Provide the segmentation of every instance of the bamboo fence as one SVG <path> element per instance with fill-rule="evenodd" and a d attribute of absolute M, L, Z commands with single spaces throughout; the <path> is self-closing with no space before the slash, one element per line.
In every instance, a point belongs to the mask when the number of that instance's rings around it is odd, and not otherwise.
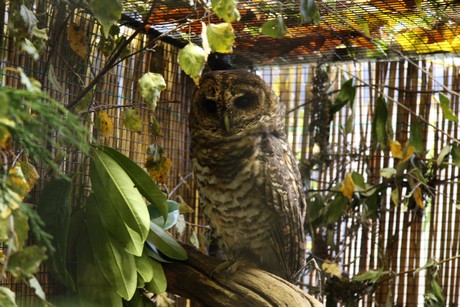
<path fill-rule="evenodd" d="M 189 226 L 180 239 L 188 243 L 192 231 L 200 233 L 205 222 L 198 204 L 189 160 L 187 118 L 193 84 L 181 71 L 177 63 L 178 48 L 159 41 L 154 48 L 142 49 L 152 45 L 148 36 L 140 35 L 129 45 L 131 52 L 140 51 L 110 70 L 87 97 L 93 104 L 91 109 L 81 111 L 82 118 L 86 120 L 95 140 L 122 152 L 141 165 L 145 163 L 149 144 L 160 144 L 172 162 L 172 168 L 164 187 L 175 200 L 179 197 L 195 211 L 185 215 Z M 442 148 L 454 140 L 439 131 L 444 131 L 454 138 L 459 138 L 458 126 L 446 121 L 436 100 L 437 94 L 445 91 L 442 85 L 454 91 L 460 91 L 459 63 L 450 57 L 382 62 L 328 63 L 329 90 L 338 90 L 343 81 L 353 77 L 357 86 L 354 108 L 344 107 L 323 130 L 326 136 L 322 149 L 326 151 L 328 163 L 309 173 L 312 188 L 319 190 L 331 188 L 331 184 L 342 180 L 347 172 L 356 171 L 364 175 L 369 183 L 379 183 L 381 169 L 395 164 L 388 151 L 375 150 L 371 143 L 371 127 L 376 99 L 383 93 L 387 99 L 395 138 L 402 143 L 408 142 L 411 126 L 421 118 L 430 125 L 420 124 L 424 141 L 434 159 Z M 450 165 L 438 172 L 438 182 L 435 193 L 423 211 L 409 210 L 403 206 L 391 206 L 389 196 L 382 205 L 379 217 L 362 223 L 353 215 L 336 226 L 331 234 L 335 245 L 327 252 L 338 260 L 342 270 L 352 276 L 367 270 L 382 268 L 396 273 L 412 270 L 425 264 L 431 258 L 446 259 L 460 254 L 460 210 L 455 209 L 460 199 L 458 184 L 459 168 Z M 5 8 L 0 8 L 0 66 L 6 86 L 20 87 L 18 75 L 5 67 L 23 67 L 27 74 L 39 80 L 55 99 L 64 104 L 70 103 L 78 94 L 102 69 L 108 58 L 98 49 L 97 25 L 82 12 L 67 12 L 59 8 L 44 15 L 47 8 L 46 1 L 35 1 L 41 22 L 49 28 L 49 36 L 54 42 L 41 60 L 35 62 L 21 52 L 7 32 Z M 314 155 L 318 145 L 312 134 L 312 126 L 317 125 L 325 106 L 311 104 L 317 64 L 300 64 L 287 66 L 270 66 L 256 67 L 256 71 L 271 85 L 287 108 L 286 124 L 292 148 L 301 164 L 315 159 Z M 418 306 L 423 303 L 423 295 L 428 288 L 426 271 L 418 274 L 402 274 L 383 283 L 373 295 L 365 296 L 361 301 L 362 307 L 390 302 L 400 306 Z M 154 115 L 143 103 L 139 93 L 137 81 L 147 71 L 162 73 L 167 84 Z M 459 258 L 443 264 L 437 276 L 450 307 L 460 304 L 460 281 Z M 84 32 L 88 39 L 88 55 L 84 62 L 69 46 L 64 25 L 67 17 Z M 66 172 L 82 174 L 79 182 L 87 182 L 85 162 L 79 154 L 72 154 L 62 164 Z M 143 121 L 143 130 L 137 134 L 123 125 L 125 107 L 137 108 Z M 19 304 L 27 306 L 34 302 L 32 290 L 7 278 L 2 284 L 15 290 Z M 114 131 L 107 137 L 102 136 L 95 125 L 96 113 L 105 110 L 114 121 Z M 44 266 L 37 276 L 49 296 L 59 296 L 62 289 L 48 275 Z M 160 136 L 153 136 L 152 116 L 156 116 L 161 128 Z M 451 96 L 454 114 L 459 114 L 459 97 Z M 351 133 L 345 134 L 344 129 L 350 116 L 354 119 Z M 316 271 L 307 279 L 314 285 L 321 278 Z M 76 187 L 74 198 L 82 197 L 82 189 Z M 124 28 L 125 33 L 132 33 L 132 29 Z M 51 68 L 54 74 L 53 82 L 50 77 Z M 183 301 L 178 299 L 178 305 L 184 305 Z M 355 228 L 358 223 L 364 227 Z M 39 194 L 40 184 L 35 194 Z"/>

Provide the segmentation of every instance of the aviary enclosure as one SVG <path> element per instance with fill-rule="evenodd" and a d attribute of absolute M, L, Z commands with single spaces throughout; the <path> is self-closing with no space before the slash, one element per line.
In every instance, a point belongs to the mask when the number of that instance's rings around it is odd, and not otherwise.
<path fill-rule="evenodd" d="M 140 276 L 132 280 L 122 271 L 108 279 L 101 263 L 89 258 L 100 252 L 93 244 L 105 230 L 91 223 L 92 214 L 78 220 L 79 215 L 112 191 L 96 179 L 105 174 L 104 163 L 120 162 L 118 170 L 142 187 L 123 165 L 133 166 L 105 147 L 119 151 L 145 170 L 168 199 L 175 225 L 162 232 L 172 233 L 177 240 L 204 251 L 211 238 L 199 204 L 189 157 L 189 136 L 187 119 L 192 91 L 203 65 L 205 70 L 239 68 L 254 71 L 272 86 L 287 110 L 286 119 L 289 140 L 300 166 L 308 205 L 306 228 L 309 254 L 299 287 L 329 306 L 458 306 L 460 302 L 460 195 L 459 186 L 460 148 L 458 123 L 460 80 L 460 42 L 458 25 L 460 4 L 456 1 L 426 0 L 308 1 L 80 1 L 2 0 L 0 8 L 1 36 L 0 150 L 2 158 L 0 201 L 1 278 L 0 301 L 2 306 L 38 306 L 53 303 L 60 307 L 78 302 L 79 296 L 104 306 L 145 306 L 155 301 L 158 306 L 188 306 L 196 304 L 174 295 L 163 295 L 166 285 L 161 278 L 161 262 L 150 258 L 160 254 L 135 243 L 128 257 L 121 252 L 116 263 L 131 263 Z M 155 270 L 147 277 L 132 256 L 149 250 L 148 264 L 154 260 Z M 164 82 L 138 82 L 149 72 L 162 76 Z M 104 281 L 106 286 L 88 283 L 85 278 Z M 86 274 L 81 257 L 87 260 L 91 269 Z M 150 197 L 140 193 L 152 203 L 165 196 Z M 182 262 L 180 252 L 168 256 Z M 183 53 L 192 45 L 196 53 Z M 98 213 L 105 227 L 104 212 Z M 123 285 L 113 281 L 119 277 Z"/>

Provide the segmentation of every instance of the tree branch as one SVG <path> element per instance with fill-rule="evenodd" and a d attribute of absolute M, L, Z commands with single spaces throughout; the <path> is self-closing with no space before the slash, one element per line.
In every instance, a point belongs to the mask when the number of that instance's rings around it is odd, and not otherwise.
<path fill-rule="evenodd" d="M 322 306 L 321 303 L 292 284 L 276 276 L 256 268 L 244 266 L 239 268 L 235 273 L 227 273 L 223 271 L 216 271 L 216 267 L 223 261 L 202 254 L 191 246 L 184 246 L 187 250 L 189 257 L 187 261 L 162 264 L 168 283 L 168 292 L 173 293 L 200 303 L 206 306 L 237 306 L 241 307 L 250 306 L 298 306 L 311 307 Z"/>

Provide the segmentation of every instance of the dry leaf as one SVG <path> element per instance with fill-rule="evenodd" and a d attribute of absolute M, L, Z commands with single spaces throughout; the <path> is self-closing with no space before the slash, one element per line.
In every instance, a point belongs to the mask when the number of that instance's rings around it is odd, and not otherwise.
<path fill-rule="evenodd" d="M 339 263 L 334 262 L 330 260 L 325 260 L 322 265 L 322 268 L 325 273 L 328 273 L 335 276 L 340 278 L 341 276 L 340 268 L 338 264 Z"/>
<path fill-rule="evenodd" d="M 403 158 L 403 153 L 401 144 L 397 141 L 396 140 L 392 140 L 391 142 L 390 140 L 390 149 L 392 154 L 394 158 L 398 158 L 399 159 Z"/>
<path fill-rule="evenodd" d="M 158 295 L 156 299 L 156 306 L 159 307 L 170 307 L 174 306 L 175 301 L 170 298 L 169 298 L 167 293 L 162 293 Z"/>
<path fill-rule="evenodd" d="M 395 206 L 398 206 L 400 201 L 399 190 L 400 189 L 396 188 L 392 190 L 391 195 L 391 199 Z"/>
<path fill-rule="evenodd" d="M 27 195 L 30 190 L 30 187 L 26 179 L 22 169 L 20 163 L 16 163 L 16 165 L 10 169 L 8 175 L 7 179 L 8 185 L 14 192 L 18 194 L 21 200 Z"/>
<path fill-rule="evenodd" d="M 102 111 L 98 113 L 98 117 L 99 129 L 102 134 L 104 137 L 108 137 L 112 134 L 113 130 L 113 120 L 108 116 L 107 112 L 103 111 Z"/>
<path fill-rule="evenodd" d="M 422 192 L 420 187 L 417 187 L 412 196 L 417 205 L 422 209 L 424 209 L 424 205 L 423 201 Z"/>
<path fill-rule="evenodd" d="M 74 23 L 72 23 L 68 25 L 67 30 L 67 38 L 70 45 L 70 46 L 75 53 L 83 59 L 87 59 L 86 58 L 88 51 L 87 46 L 89 45 L 89 41 L 88 38 L 84 32 L 80 27 L 80 26 Z"/>
<path fill-rule="evenodd" d="M 155 182 L 159 184 L 162 183 L 166 183 L 167 178 L 172 164 L 172 162 L 169 158 L 163 157 L 158 161 L 155 160 L 154 157 L 150 156 L 146 159 L 145 165 L 145 169 L 146 167 L 147 171 L 151 177 Z"/>
<path fill-rule="evenodd" d="M 404 154 L 402 160 L 402 162 L 405 162 L 406 161 L 411 157 L 415 150 L 414 146 L 410 145 L 405 149 Z"/>
<path fill-rule="evenodd" d="M 0 149 L 7 149 L 8 145 L 8 141 L 9 141 L 11 135 L 9 131 L 6 127 L 0 126 Z"/>
<path fill-rule="evenodd" d="M 344 196 L 350 200 L 352 200 L 353 193 L 355 189 L 355 185 L 353 181 L 352 177 L 350 173 L 347 173 L 344 180 L 342 184 L 341 191 L 342 192 Z"/>

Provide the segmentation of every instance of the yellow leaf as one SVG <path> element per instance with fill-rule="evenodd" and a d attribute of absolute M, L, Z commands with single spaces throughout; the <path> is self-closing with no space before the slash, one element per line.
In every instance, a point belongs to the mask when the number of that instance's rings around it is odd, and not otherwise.
<path fill-rule="evenodd" d="M 162 183 L 166 183 L 167 178 L 172 164 L 172 162 L 169 158 L 163 157 L 158 161 L 156 161 L 154 157 L 150 156 L 146 159 L 145 166 L 151 178 L 159 184 Z"/>
<path fill-rule="evenodd" d="M 30 190 L 29 184 L 28 184 L 20 165 L 20 163 L 16 163 L 16 165 L 12 168 L 9 171 L 7 179 L 7 184 L 14 192 L 18 194 L 21 200 L 27 195 Z"/>
<path fill-rule="evenodd" d="M 67 38 L 71 48 L 75 53 L 83 59 L 86 59 L 87 53 L 88 52 L 87 47 L 89 45 L 89 41 L 88 38 L 85 33 L 80 27 L 80 26 L 75 23 L 72 23 L 68 25 L 67 30 Z"/>
<path fill-rule="evenodd" d="M 404 150 L 403 159 L 402 157 L 402 162 L 405 162 L 406 161 L 411 157 L 415 150 L 414 146 L 410 145 Z"/>
<path fill-rule="evenodd" d="M 337 263 L 330 260 L 325 260 L 322 265 L 322 268 L 325 273 L 328 273 L 335 276 L 340 278 L 341 276 L 340 268 L 338 264 Z"/>
<path fill-rule="evenodd" d="M 352 199 L 353 193 L 355 189 L 355 185 L 353 181 L 352 177 L 350 173 L 347 173 L 344 180 L 342 184 L 341 191 L 345 197 L 349 199 L 350 200 Z"/>
<path fill-rule="evenodd" d="M 9 131 L 6 127 L 2 126 L 0 126 L 0 149 L 6 149 L 8 144 L 8 140 L 9 140 L 11 135 Z"/>
<path fill-rule="evenodd" d="M 423 201 L 422 192 L 420 188 L 421 187 L 417 187 L 412 196 L 417 205 L 422 209 L 424 209 L 424 205 Z"/>
<path fill-rule="evenodd" d="M 103 112 L 99 112 L 98 116 L 99 128 L 101 132 L 104 137 L 108 137 L 112 134 L 113 130 L 113 121 L 108 115 L 105 111 L 101 111 Z"/>
<path fill-rule="evenodd" d="M 399 159 L 403 158 L 403 153 L 401 144 L 397 141 L 396 140 L 392 140 L 391 142 L 390 140 L 390 149 L 392 154 L 394 158 L 398 158 Z"/>
<path fill-rule="evenodd" d="M 26 180 L 29 187 L 28 193 L 34 187 L 40 176 L 39 175 L 36 169 L 33 165 L 28 162 L 24 161 L 26 162 L 20 162 L 20 166 L 22 171 L 24 175 L 25 180 Z"/>

